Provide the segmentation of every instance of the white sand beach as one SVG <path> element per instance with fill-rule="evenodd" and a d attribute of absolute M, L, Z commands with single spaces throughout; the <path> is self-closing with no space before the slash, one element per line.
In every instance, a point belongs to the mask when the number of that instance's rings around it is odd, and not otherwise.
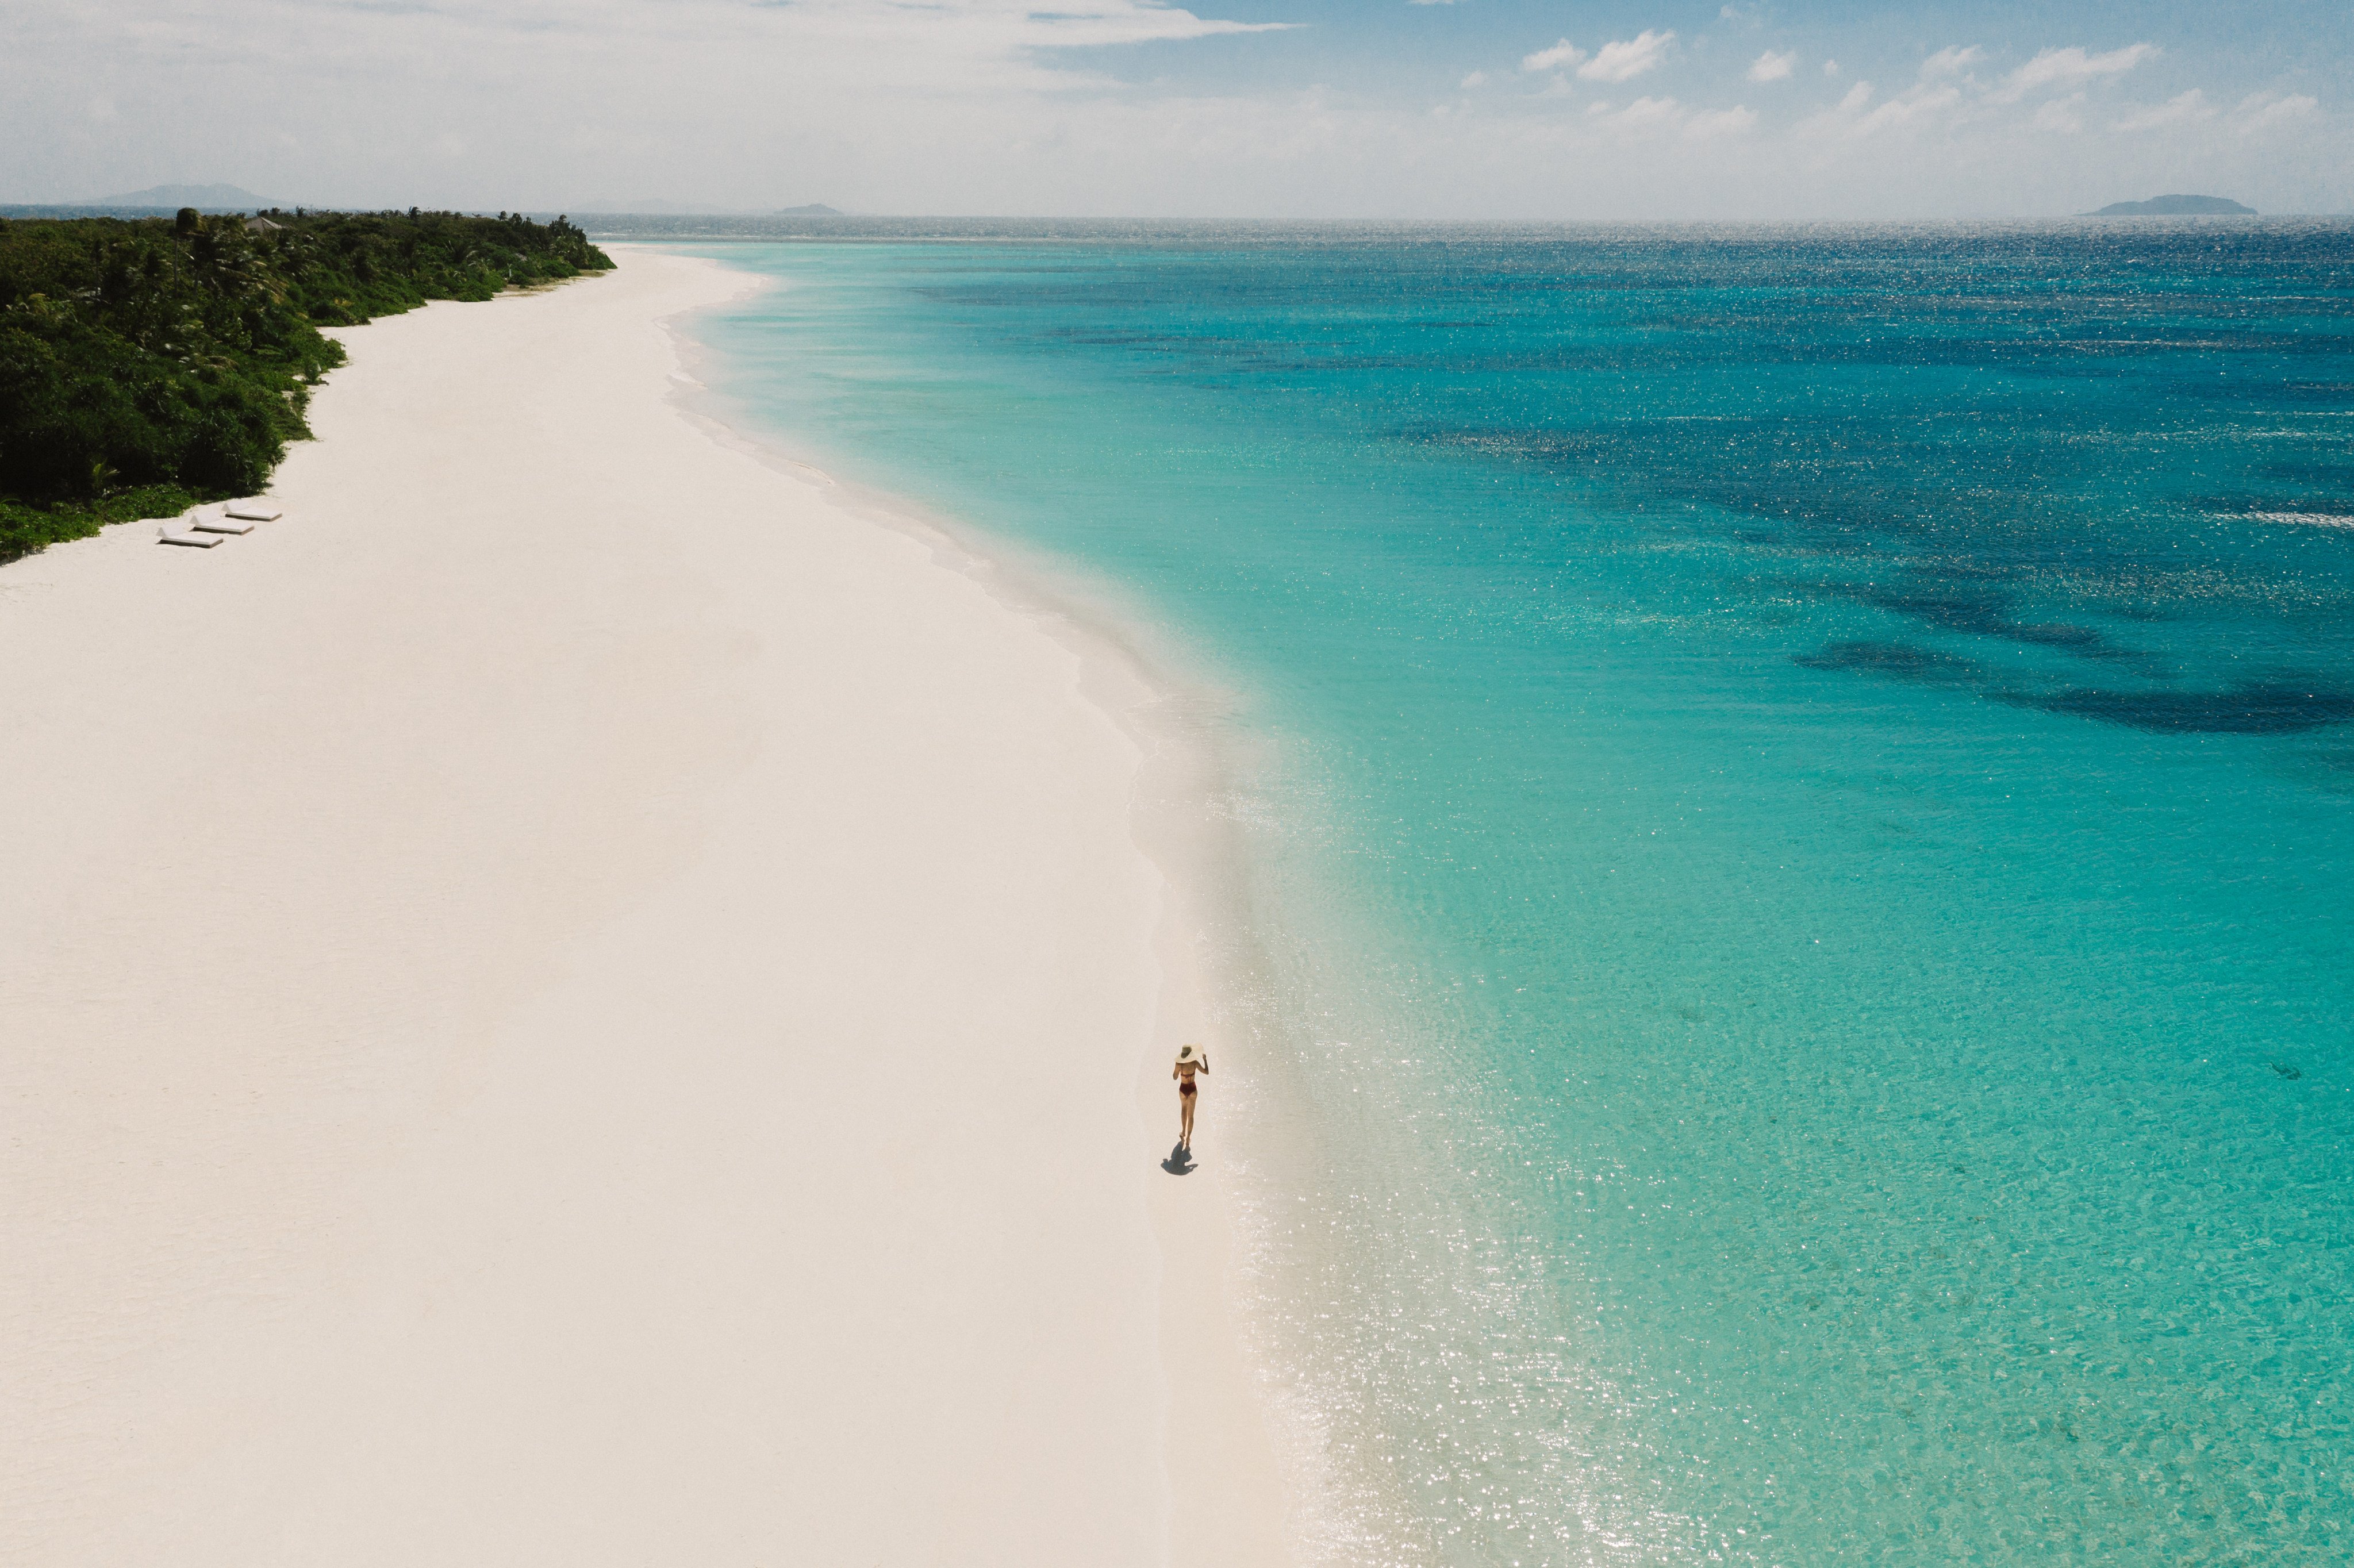
<path fill-rule="evenodd" d="M 678 352 L 661 321 L 747 286 L 714 263 L 635 251 L 617 274 L 482 305 L 441 304 L 360 329 L 272 489 L 287 515 L 209 551 L 163 548 L 138 524 L 0 568 L 0 1560 L 22 1565 L 461 1565 L 1280 1563 L 1288 1553 L 1273 1447 L 1228 1304 L 1217 1089 L 1205 1097 L 1197 1175 L 1161 1174 L 1176 1117 L 1166 1064 L 1201 1014 L 1164 880 L 1130 831 L 1140 747 L 1083 688 L 1080 653 L 923 542 L 838 506 L 826 487 L 719 439 L 674 403 Z"/>

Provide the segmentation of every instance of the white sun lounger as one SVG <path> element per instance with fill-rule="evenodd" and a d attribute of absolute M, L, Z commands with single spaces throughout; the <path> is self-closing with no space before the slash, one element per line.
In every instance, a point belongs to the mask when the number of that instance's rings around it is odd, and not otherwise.
<path fill-rule="evenodd" d="M 250 522 L 232 517 L 216 508 L 202 508 L 186 514 L 183 520 L 190 530 L 215 535 L 243 535 L 252 532 L 254 524 Z"/>
<path fill-rule="evenodd" d="M 282 515 L 282 511 L 275 503 L 265 498 L 246 498 L 229 502 L 222 508 L 226 517 L 257 522 L 279 520 Z"/>
<path fill-rule="evenodd" d="M 172 524 L 165 524 L 159 530 L 159 543 L 209 549 L 226 541 L 225 536 L 218 534 L 186 531 L 176 531 Z"/>

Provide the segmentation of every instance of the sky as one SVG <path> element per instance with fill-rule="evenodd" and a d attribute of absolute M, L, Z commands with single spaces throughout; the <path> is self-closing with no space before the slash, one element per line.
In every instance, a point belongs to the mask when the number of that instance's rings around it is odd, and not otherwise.
<path fill-rule="evenodd" d="M 1840 3 L 1538 4 L 1504 0 L 1200 0 L 1196 8 L 1132 0 L 5 0 L 0 31 L 0 203 L 77 202 L 165 183 L 228 183 L 292 204 L 585 211 L 655 201 L 750 212 L 815 201 L 862 213 L 1514 220 L 1914 218 L 2058 216 L 2171 191 L 2229 196 L 2270 213 L 2354 211 L 2354 12 L 2344 0 L 1875 5 Z"/>

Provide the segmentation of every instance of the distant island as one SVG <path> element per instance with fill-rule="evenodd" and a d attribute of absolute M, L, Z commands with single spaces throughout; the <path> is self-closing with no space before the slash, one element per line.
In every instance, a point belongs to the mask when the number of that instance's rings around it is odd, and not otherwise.
<path fill-rule="evenodd" d="M 2088 215 L 2097 217 L 2148 216 L 2257 216 L 2255 210 L 2228 198 L 2211 196 L 2177 194 L 2160 196 L 2147 200 L 2114 203 Z"/>
<path fill-rule="evenodd" d="M 840 210 L 821 203 L 812 203 L 776 210 L 772 216 L 843 216 Z"/>
<path fill-rule="evenodd" d="M 171 184 L 154 186 L 141 191 L 97 198 L 89 204 L 92 207 L 155 209 L 172 211 L 190 207 L 203 212 L 254 212 L 289 205 L 279 201 L 263 198 L 235 185 L 223 184 L 203 185 Z"/>

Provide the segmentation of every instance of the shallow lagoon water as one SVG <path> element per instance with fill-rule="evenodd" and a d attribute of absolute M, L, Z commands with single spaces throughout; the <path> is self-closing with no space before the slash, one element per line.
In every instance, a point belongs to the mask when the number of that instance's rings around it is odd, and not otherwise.
<path fill-rule="evenodd" d="M 1271 1342 L 1329 1458 L 1335 1501 L 1317 1526 L 1332 1560 L 1412 1563 L 2341 1563 L 2354 1557 L 2354 228 L 2343 223 L 2147 223 L 1957 228 L 1481 231 L 1042 229 L 923 238 L 891 224 L 709 251 L 787 284 L 698 326 L 731 418 L 784 433 L 816 461 L 1111 582 L 1242 694 L 1253 947 L 1265 975 L 1232 1022 L 1238 1047 L 1283 1052 L 1324 1136 L 1258 1192 L 1255 1233 Z"/>

